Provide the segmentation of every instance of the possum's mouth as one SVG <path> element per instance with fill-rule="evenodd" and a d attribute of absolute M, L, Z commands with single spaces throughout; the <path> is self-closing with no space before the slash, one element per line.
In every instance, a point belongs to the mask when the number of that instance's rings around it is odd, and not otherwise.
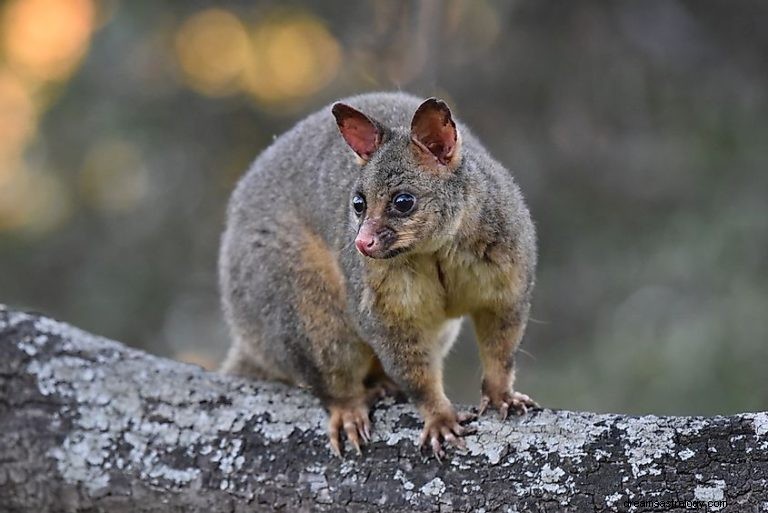
<path fill-rule="evenodd" d="M 390 259 L 406 253 L 411 249 L 411 245 L 396 245 L 400 241 L 394 232 L 389 231 L 386 235 L 379 238 L 376 243 L 369 247 L 365 245 L 356 245 L 357 250 L 362 256 L 373 259 Z"/>
<path fill-rule="evenodd" d="M 393 258 L 408 251 L 412 245 L 412 241 L 407 234 L 400 234 L 390 227 L 385 225 L 383 226 L 376 221 L 371 221 L 367 220 L 359 226 L 355 242 L 355 247 L 360 254 L 366 257 L 376 259 L 386 259 Z"/>
<path fill-rule="evenodd" d="M 383 249 L 376 250 L 372 251 L 362 248 L 358 247 L 357 249 L 360 254 L 365 257 L 373 259 L 388 259 L 396 257 L 407 252 L 410 248 L 406 247 L 402 247 Z"/>
<path fill-rule="evenodd" d="M 381 259 L 381 260 L 394 258 L 407 252 L 411 248 L 404 247 L 395 248 L 384 250 L 379 254 L 373 255 L 363 255 L 369 258 L 377 259 Z"/>

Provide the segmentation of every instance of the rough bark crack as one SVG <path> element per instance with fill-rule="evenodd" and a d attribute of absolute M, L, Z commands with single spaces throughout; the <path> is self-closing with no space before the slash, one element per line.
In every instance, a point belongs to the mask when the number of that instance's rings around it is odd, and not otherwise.
<path fill-rule="evenodd" d="M 763 511 L 768 501 L 768 414 L 760 413 L 718 417 L 642 417 L 546 410 L 503 422 L 488 416 L 477 423 L 478 435 L 468 438 L 467 453 L 452 452 L 442 464 L 420 453 L 414 444 L 421 424 L 412 406 L 386 403 L 373 412 L 374 440 L 361 458 L 333 459 L 326 445 L 324 411 L 307 393 L 276 384 L 250 382 L 205 372 L 196 367 L 155 357 L 38 315 L 10 311 L 0 305 L 0 511 L 207 512 L 270 511 L 691 511 L 684 501 L 709 503 L 708 511 Z M 632 509 L 626 501 L 645 501 Z"/>

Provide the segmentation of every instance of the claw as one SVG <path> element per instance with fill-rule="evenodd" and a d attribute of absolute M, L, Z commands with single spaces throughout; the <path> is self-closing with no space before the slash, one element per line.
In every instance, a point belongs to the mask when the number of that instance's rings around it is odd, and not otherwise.
<path fill-rule="evenodd" d="M 428 432 L 426 428 L 421 432 L 421 433 L 419 437 L 418 444 L 419 447 L 423 449 L 426 445 L 427 440 L 428 436 Z"/>
<path fill-rule="evenodd" d="M 479 407 L 479 414 L 482 415 L 490 405 L 498 409 L 501 420 L 505 420 L 508 416 L 511 408 L 514 412 L 516 416 L 521 416 L 527 414 L 530 408 L 539 408 L 538 404 L 529 397 L 528 395 L 513 391 L 500 394 L 497 398 L 495 395 L 493 399 L 485 393 L 482 397 Z"/>
<path fill-rule="evenodd" d="M 500 406 L 499 407 L 499 411 L 501 418 L 501 420 L 506 420 L 506 419 L 508 415 L 509 404 L 506 402 L 502 402 Z"/>
<path fill-rule="evenodd" d="M 460 425 L 460 422 L 467 422 L 477 417 L 475 415 L 467 413 L 457 414 L 451 411 L 447 413 L 428 416 L 424 428 L 419 437 L 419 445 L 422 449 L 429 445 L 433 454 L 438 461 L 442 461 L 446 454 L 444 448 L 444 444 L 448 444 L 461 450 L 466 450 L 466 443 L 463 437 L 476 431 L 473 427 Z"/>
<path fill-rule="evenodd" d="M 446 428 L 442 429 L 443 438 L 449 443 L 455 447 L 462 450 L 466 450 L 466 442 L 463 437 L 466 433 L 466 430 L 460 425 L 457 424 L 450 429 Z"/>
<path fill-rule="evenodd" d="M 338 432 L 336 437 L 329 435 L 329 440 L 332 452 L 335 457 L 341 458 L 342 456 L 341 452 L 340 441 L 338 438 Z"/>
<path fill-rule="evenodd" d="M 484 395 L 481 399 L 481 401 L 478 410 L 478 415 L 483 415 L 487 409 L 490 404 L 490 399 L 489 397 Z"/>
<path fill-rule="evenodd" d="M 451 429 L 452 428 L 445 427 L 440 428 L 440 432 L 444 440 L 448 443 L 455 445 L 457 440 L 456 436 Z"/>
<path fill-rule="evenodd" d="M 367 406 L 363 405 L 346 406 L 330 406 L 330 417 L 328 427 L 328 432 L 330 448 L 333 454 L 338 457 L 342 457 L 341 429 L 343 429 L 347 439 L 359 456 L 362 455 L 361 445 L 370 442 L 371 438 L 370 423 Z"/>
<path fill-rule="evenodd" d="M 358 456 L 362 456 L 362 452 L 361 447 L 358 441 L 356 440 L 352 440 L 351 442 L 356 451 L 356 452 Z"/>
<path fill-rule="evenodd" d="M 356 422 L 351 419 L 347 419 L 344 423 L 344 428 L 348 439 L 355 449 L 359 456 L 362 454 L 360 446 L 360 438 L 358 432 L 358 427 Z"/>
<path fill-rule="evenodd" d="M 340 458 L 342 457 L 341 451 L 340 432 L 339 434 L 338 420 L 337 416 L 332 414 L 328 424 L 328 433 L 330 446 L 332 453 L 336 456 Z"/>
<path fill-rule="evenodd" d="M 362 425 L 359 429 L 360 434 L 365 444 L 370 443 L 371 439 L 370 427 L 370 423 L 367 418 L 363 420 Z"/>
<path fill-rule="evenodd" d="M 431 439 L 431 447 L 434 455 L 439 462 L 441 462 L 441 459 L 444 455 L 438 436 L 433 435 Z"/>

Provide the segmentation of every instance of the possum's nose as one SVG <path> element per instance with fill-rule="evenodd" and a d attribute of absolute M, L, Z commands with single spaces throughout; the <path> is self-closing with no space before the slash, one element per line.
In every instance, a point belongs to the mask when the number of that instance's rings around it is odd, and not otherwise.
<path fill-rule="evenodd" d="M 378 233 L 380 229 L 379 223 L 370 219 L 363 222 L 357 234 L 355 241 L 355 245 L 358 251 L 365 256 L 374 257 L 381 250 L 382 244 L 381 238 Z"/>
<path fill-rule="evenodd" d="M 355 241 L 356 249 L 362 254 L 366 256 L 371 256 L 371 253 L 375 250 L 376 242 L 377 242 L 375 236 L 361 238 L 359 234 Z"/>

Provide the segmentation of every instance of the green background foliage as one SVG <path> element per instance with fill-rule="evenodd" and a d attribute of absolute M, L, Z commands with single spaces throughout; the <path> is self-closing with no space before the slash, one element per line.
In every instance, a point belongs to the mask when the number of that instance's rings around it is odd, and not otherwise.
<path fill-rule="evenodd" d="M 228 193 L 255 155 L 302 116 L 340 97 L 365 91 L 398 89 L 447 99 L 454 111 L 516 175 L 529 202 L 540 236 L 540 267 L 531 322 L 519 361 L 519 388 L 550 407 L 638 413 L 714 414 L 767 408 L 768 384 L 763 375 L 768 361 L 768 121 L 768 3 L 751 1 L 544 2 L 540 1 L 210 2 L 51 0 L 11 0 L 0 7 L 0 300 L 19 308 L 38 309 L 93 331 L 160 354 L 214 366 L 228 345 L 216 291 L 216 255 Z M 464 402 L 477 401 L 480 371 L 468 329 L 445 366 L 449 395 Z M 327 198 L 305 198 L 321 207 Z"/>

